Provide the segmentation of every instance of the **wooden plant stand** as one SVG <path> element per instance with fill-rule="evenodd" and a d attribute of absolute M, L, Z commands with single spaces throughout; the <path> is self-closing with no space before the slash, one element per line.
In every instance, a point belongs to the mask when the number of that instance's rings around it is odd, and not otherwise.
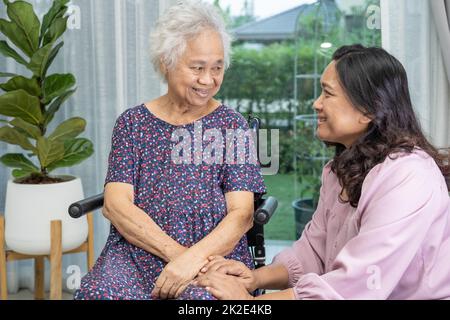
<path fill-rule="evenodd" d="M 62 255 L 75 253 L 86 252 L 87 256 L 87 265 L 89 271 L 94 265 L 93 217 L 91 212 L 87 215 L 88 223 L 88 237 L 86 241 L 76 249 L 62 253 L 62 224 L 60 220 L 51 221 L 51 249 L 49 255 L 26 255 L 15 252 L 11 250 L 6 250 L 5 237 L 5 221 L 3 216 L 0 216 L 0 300 L 7 300 L 7 274 L 6 266 L 8 261 L 31 259 L 35 259 L 35 287 L 34 296 L 36 300 L 45 300 L 44 275 L 45 257 L 50 261 L 50 300 L 60 300 L 62 297 Z"/>

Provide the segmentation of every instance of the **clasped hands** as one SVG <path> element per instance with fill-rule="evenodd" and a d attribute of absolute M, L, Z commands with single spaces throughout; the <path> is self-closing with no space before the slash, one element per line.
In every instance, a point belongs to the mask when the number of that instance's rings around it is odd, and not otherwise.
<path fill-rule="evenodd" d="M 219 256 L 213 256 L 208 258 L 209 262 L 201 271 L 197 278 L 193 282 L 194 285 L 205 287 L 207 291 L 220 300 L 251 300 L 255 298 L 250 293 L 254 291 L 258 288 L 257 281 L 252 270 L 249 269 L 246 265 L 241 262 L 233 260 L 229 260 Z"/>
<path fill-rule="evenodd" d="M 156 281 L 155 287 L 152 293 L 152 298 L 167 299 L 178 298 L 185 289 L 190 285 L 205 287 L 207 291 L 220 300 L 245 300 L 254 299 L 250 292 L 257 290 L 257 284 L 256 279 L 252 271 L 241 262 L 226 259 L 219 256 L 213 256 L 205 260 L 186 254 L 182 254 L 174 260 L 168 263 Z"/>

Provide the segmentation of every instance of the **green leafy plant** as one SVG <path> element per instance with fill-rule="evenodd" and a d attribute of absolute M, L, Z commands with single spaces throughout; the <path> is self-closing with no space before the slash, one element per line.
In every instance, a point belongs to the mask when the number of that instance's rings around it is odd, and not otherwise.
<path fill-rule="evenodd" d="M 321 181 L 321 175 L 324 164 L 326 164 L 331 157 L 328 155 L 328 151 L 321 141 L 317 140 L 304 145 L 308 148 L 303 150 L 305 153 L 298 154 L 297 164 L 298 168 L 298 179 L 300 187 L 300 197 L 306 199 L 312 199 L 312 208 L 316 208 L 319 200 Z"/>
<path fill-rule="evenodd" d="M 320 192 L 322 170 L 325 165 L 333 156 L 334 148 L 327 148 L 326 145 L 315 136 L 317 120 L 316 114 L 302 114 L 298 119 L 296 136 L 298 140 L 295 142 L 296 148 L 295 152 L 297 157 L 297 174 L 299 185 L 300 197 L 304 199 L 308 199 L 312 200 L 311 204 L 313 209 L 317 208 Z M 311 106 L 314 100 L 304 101 L 300 109 L 307 110 L 311 110 L 311 108 L 305 106 Z"/>
<path fill-rule="evenodd" d="M 296 164 L 296 175 L 299 187 L 300 198 L 295 200 L 293 204 L 296 226 L 296 237 L 299 238 L 306 224 L 311 220 L 312 216 L 316 209 L 319 201 L 321 182 L 321 174 L 324 166 L 332 157 L 332 150 L 326 147 L 324 143 L 318 139 L 315 135 L 317 119 L 314 114 L 303 114 L 298 119 L 296 140 L 295 144 Z"/>
<path fill-rule="evenodd" d="M 4 40 L 0 40 L 0 52 L 5 56 L 13 59 L 18 63 L 24 66 L 31 73 L 31 77 L 23 75 L 0 72 L 0 77 L 10 80 L 0 84 L 0 87 L 5 93 L 0 96 L 0 114 L 9 118 L 0 122 L 7 125 L 0 127 L 0 141 L 21 147 L 28 154 L 5 154 L 0 159 L 3 164 L 14 169 L 12 173 L 14 178 L 21 178 L 19 182 L 26 183 L 37 180 L 41 183 L 57 182 L 48 174 L 58 168 L 73 166 L 80 163 L 92 155 L 94 151 L 92 142 L 87 139 L 77 137 L 85 130 L 86 121 L 78 117 L 71 118 L 59 124 L 53 132 L 47 134 L 49 125 L 62 105 L 76 90 L 75 86 L 76 80 L 72 74 L 47 74 L 50 67 L 65 42 L 57 40 L 65 33 L 67 26 L 67 4 L 70 0 L 54 0 L 50 9 L 40 21 L 30 3 L 23 1 L 12 2 L 4 0 L 8 16 L 10 20 L 0 19 L 0 30 L 10 43 Z M 39 166 L 32 162 L 32 158 L 37 158 Z"/>

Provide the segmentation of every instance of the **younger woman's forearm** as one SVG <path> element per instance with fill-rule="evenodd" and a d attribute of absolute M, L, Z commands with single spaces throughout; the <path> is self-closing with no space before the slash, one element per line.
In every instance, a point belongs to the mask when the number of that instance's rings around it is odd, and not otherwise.
<path fill-rule="evenodd" d="M 264 294 L 254 298 L 254 300 L 294 300 L 296 299 L 294 291 L 291 287 L 290 289 L 288 289 L 271 293 Z"/>
<path fill-rule="evenodd" d="M 255 270 L 254 269 L 253 274 L 254 274 L 256 283 L 255 282 L 256 287 L 261 289 L 278 290 L 282 290 L 287 289 L 289 284 L 288 279 L 289 281 L 289 275 L 287 269 L 282 265 L 269 265 Z"/>

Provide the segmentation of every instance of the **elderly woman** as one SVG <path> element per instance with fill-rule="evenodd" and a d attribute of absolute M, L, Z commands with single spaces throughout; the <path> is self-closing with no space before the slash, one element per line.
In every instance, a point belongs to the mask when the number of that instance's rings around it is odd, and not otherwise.
<path fill-rule="evenodd" d="M 230 38 L 226 31 L 223 21 L 212 5 L 195 1 L 184 1 L 171 8 L 162 16 L 152 37 L 152 58 L 154 65 L 168 83 L 168 93 L 152 101 L 127 110 L 118 118 L 113 133 L 108 172 L 105 183 L 105 205 L 102 213 L 111 221 L 111 231 L 105 247 L 94 267 L 82 280 L 81 287 L 75 294 L 75 299 L 214 299 L 205 289 L 191 284 L 211 255 L 221 255 L 240 261 L 252 269 L 252 261 L 245 234 L 252 227 L 254 194 L 266 192 L 259 166 L 251 161 L 207 161 L 202 155 L 208 154 L 208 143 L 212 142 L 204 132 L 221 132 L 224 136 L 219 146 L 224 145 L 225 134 L 239 130 L 249 130 L 246 121 L 241 115 L 213 99 L 221 87 L 225 71 L 230 63 Z M 229 150 L 221 152 L 219 147 L 214 157 L 229 155 Z M 247 142 L 244 150 L 249 154 L 251 143 Z M 180 162 L 179 145 L 184 145 Z M 238 144 L 230 144 L 233 152 Z M 215 142 L 220 142 L 220 138 L 216 135 Z"/>

